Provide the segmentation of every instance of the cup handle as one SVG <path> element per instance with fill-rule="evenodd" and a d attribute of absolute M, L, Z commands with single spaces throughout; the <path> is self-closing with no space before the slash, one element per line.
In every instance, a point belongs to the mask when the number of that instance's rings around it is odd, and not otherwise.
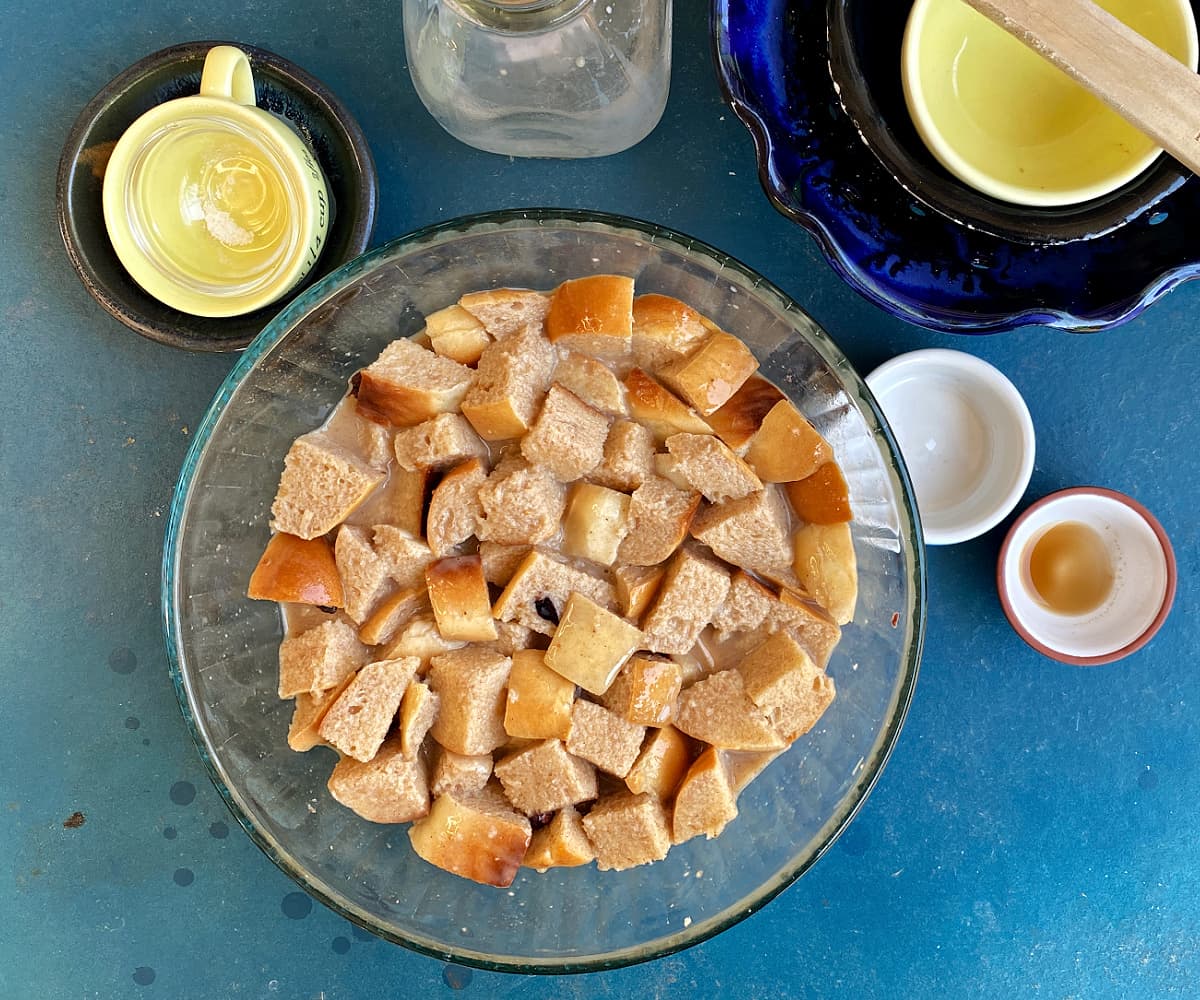
<path fill-rule="evenodd" d="M 200 86 L 200 95 L 225 98 L 246 106 L 256 106 L 256 94 L 254 81 L 249 60 L 245 53 L 236 47 L 223 45 L 212 48 L 206 55 Z"/>

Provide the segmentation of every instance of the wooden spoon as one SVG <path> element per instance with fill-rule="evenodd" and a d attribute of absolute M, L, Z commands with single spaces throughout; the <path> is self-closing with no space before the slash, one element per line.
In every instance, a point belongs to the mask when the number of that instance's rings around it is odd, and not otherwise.
<path fill-rule="evenodd" d="M 1200 76 L 1090 0 L 965 0 L 966 3 L 1058 67 L 1195 173 L 1200 173 Z"/>

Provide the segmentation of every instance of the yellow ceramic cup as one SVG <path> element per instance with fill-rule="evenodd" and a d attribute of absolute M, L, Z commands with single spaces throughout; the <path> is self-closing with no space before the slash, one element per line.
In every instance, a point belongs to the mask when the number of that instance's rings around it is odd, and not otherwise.
<path fill-rule="evenodd" d="M 107 165 L 103 189 L 104 220 L 119 260 L 138 284 L 160 301 L 192 315 L 219 317 L 242 315 L 273 302 L 296 285 L 317 261 L 325 242 L 332 211 L 327 183 L 314 156 L 288 124 L 258 107 L 249 59 L 239 48 L 219 45 L 206 55 L 199 95 L 164 102 L 138 118 L 119 140 Z"/>
<path fill-rule="evenodd" d="M 1105 195 L 1135 179 L 1162 153 L 1156 144 L 1042 57 L 960 0 L 916 0 L 908 20 L 902 51 L 902 78 L 909 112 L 925 144 L 944 167 L 967 184 L 998 199 L 1023 205 L 1043 207 L 1072 205 Z M 1189 0 L 1097 0 L 1099 5 L 1195 71 L 1198 54 L 1196 23 Z"/>

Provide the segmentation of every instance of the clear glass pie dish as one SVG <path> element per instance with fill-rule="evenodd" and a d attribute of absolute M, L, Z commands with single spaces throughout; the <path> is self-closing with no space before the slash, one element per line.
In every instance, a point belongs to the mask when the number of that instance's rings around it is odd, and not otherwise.
<path fill-rule="evenodd" d="M 552 210 L 521 210 L 459 219 L 403 237 L 344 266 L 288 305 L 239 358 L 198 429 L 175 491 L 164 551 L 162 605 L 169 662 L 182 710 L 212 779 L 246 832 L 278 866 L 320 901 L 382 937 L 437 957 L 486 968 L 526 972 L 564 972 L 615 967 L 660 956 L 704 940 L 758 909 L 802 875 L 838 837 L 872 788 L 899 735 L 916 679 L 926 619 L 923 545 L 912 491 L 894 441 L 867 387 L 831 340 L 797 305 L 752 271 L 710 247 L 656 226 L 615 216 Z M 277 606 L 245 598 L 246 583 L 268 538 L 269 511 L 287 449 L 294 438 L 320 424 L 345 391 L 348 378 L 394 338 L 419 332 L 425 315 L 474 290 L 505 285 L 550 288 L 569 277 L 613 272 L 635 276 L 638 290 L 674 294 L 748 342 L 768 376 L 787 393 L 833 446 L 851 490 L 860 589 L 858 611 L 828 665 L 839 694 L 816 728 L 766 769 L 740 796 L 739 815 L 719 838 L 675 846 L 664 861 L 623 872 L 598 872 L 594 865 L 539 873 L 523 868 L 507 891 L 478 885 L 427 865 L 411 851 L 404 827 L 370 825 L 333 801 L 324 786 L 335 759 L 330 749 L 295 754 L 286 743 L 292 705 L 277 698 L 277 651 L 283 627 Z"/>

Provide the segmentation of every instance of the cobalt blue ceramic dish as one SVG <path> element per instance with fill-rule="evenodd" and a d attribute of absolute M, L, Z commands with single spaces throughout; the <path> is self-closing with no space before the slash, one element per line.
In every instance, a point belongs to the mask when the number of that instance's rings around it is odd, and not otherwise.
<path fill-rule="evenodd" d="M 1130 320 L 1176 285 L 1200 274 L 1200 246 L 1193 237 L 1200 222 L 1200 184 L 1193 178 L 1117 230 L 1071 243 L 1043 247 L 991 235 L 951 221 L 912 198 L 862 142 L 833 89 L 828 67 L 826 0 L 715 0 L 713 11 L 714 55 L 726 98 L 754 136 L 762 185 L 777 208 L 810 231 L 837 272 L 860 293 L 897 317 L 934 330 L 964 333 L 996 332 L 1035 323 L 1081 332 L 1103 329 Z"/>

